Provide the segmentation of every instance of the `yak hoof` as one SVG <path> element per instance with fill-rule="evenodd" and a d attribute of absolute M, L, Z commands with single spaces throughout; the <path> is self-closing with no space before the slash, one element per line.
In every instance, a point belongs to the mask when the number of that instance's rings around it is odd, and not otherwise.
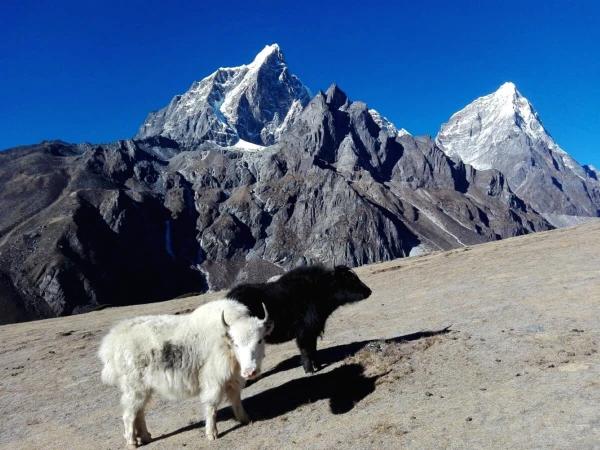
<path fill-rule="evenodd" d="M 248 425 L 251 421 L 250 417 L 246 414 L 245 413 L 236 419 L 240 422 L 240 423 L 244 425 Z"/>
<path fill-rule="evenodd" d="M 218 436 L 217 430 L 216 429 L 214 430 L 206 431 L 206 436 L 208 440 L 216 440 Z"/>
<path fill-rule="evenodd" d="M 128 443 L 126 446 L 126 447 L 128 450 L 132 450 L 137 449 L 138 445 L 137 443 Z"/>
<path fill-rule="evenodd" d="M 150 443 L 152 440 L 151 434 L 149 433 L 145 433 L 147 434 L 144 434 L 139 437 L 139 441 L 142 445 Z"/>
<path fill-rule="evenodd" d="M 317 371 L 317 366 L 314 362 L 310 361 L 308 362 L 306 362 L 303 366 L 305 373 L 313 373 Z"/>

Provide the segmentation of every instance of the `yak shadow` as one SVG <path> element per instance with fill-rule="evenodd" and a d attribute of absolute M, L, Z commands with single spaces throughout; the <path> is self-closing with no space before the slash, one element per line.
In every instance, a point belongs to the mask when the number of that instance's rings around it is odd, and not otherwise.
<path fill-rule="evenodd" d="M 274 388 L 261 392 L 243 400 L 244 406 L 253 421 L 261 421 L 271 419 L 292 411 L 301 406 L 321 400 L 328 399 L 330 411 L 334 414 L 343 414 L 353 409 L 356 404 L 375 390 L 375 382 L 381 375 L 370 377 L 364 376 L 364 367 L 360 364 L 349 364 L 337 368 L 329 372 L 295 379 Z M 205 421 L 199 421 L 152 439 L 152 443 L 186 432 L 204 427 Z M 217 416 L 218 423 L 233 418 L 230 407 L 219 409 Z M 219 438 L 243 426 L 242 424 L 237 424 L 231 428 L 219 433 Z"/>
<path fill-rule="evenodd" d="M 301 406 L 323 400 L 328 400 L 331 414 L 344 414 L 353 409 L 355 405 L 374 391 L 377 379 L 385 374 L 368 377 L 364 375 L 364 368 L 362 364 L 353 363 L 343 365 L 328 372 L 315 374 L 291 380 L 281 385 L 256 394 L 243 400 L 244 406 L 253 421 L 269 420 L 292 411 Z M 353 355 L 370 343 L 381 342 L 391 343 L 396 342 L 409 342 L 450 332 L 450 326 L 439 330 L 422 331 L 384 340 L 368 340 L 331 347 L 319 351 L 319 359 L 322 364 L 321 369 Z M 295 356 L 283 361 L 269 371 L 264 373 L 261 378 L 300 366 L 300 358 Z M 152 439 L 152 443 L 186 432 L 203 427 L 205 422 L 199 421 Z M 222 422 L 233 418 L 231 407 L 224 407 L 217 412 L 217 421 Z M 237 424 L 232 427 L 219 433 L 221 437 L 245 425 Z"/>
<path fill-rule="evenodd" d="M 367 340 L 325 348 L 318 351 L 317 358 L 320 370 L 328 366 L 355 354 L 370 343 L 381 342 L 391 343 L 408 342 L 438 335 L 446 334 L 450 332 L 451 325 L 442 329 L 421 331 L 384 340 L 377 339 L 373 340 Z M 296 355 L 280 362 L 273 368 L 263 373 L 259 379 L 254 382 L 258 382 L 262 379 L 271 375 L 301 366 L 300 356 Z"/>
<path fill-rule="evenodd" d="M 151 443 L 166 439 L 179 434 L 194 430 L 199 429 L 201 433 L 201 437 L 204 438 L 204 433 L 205 421 L 201 420 L 178 429 L 161 435 L 155 438 L 152 438 Z M 217 427 L 219 428 L 219 423 L 234 418 L 230 406 L 217 411 Z M 219 430 L 219 437 L 222 437 L 229 433 L 238 429 L 246 425 L 237 422 L 233 427 L 223 431 Z"/>
<path fill-rule="evenodd" d="M 266 390 L 244 400 L 244 404 L 253 420 L 260 421 L 274 418 L 291 411 L 303 405 L 327 399 L 329 403 L 329 409 L 334 414 L 343 414 L 351 410 L 356 404 L 375 390 L 375 383 L 380 375 L 370 377 L 364 376 L 364 368 L 362 364 L 347 364 L 328 372 L 294 379 L 274 388 Z"/>

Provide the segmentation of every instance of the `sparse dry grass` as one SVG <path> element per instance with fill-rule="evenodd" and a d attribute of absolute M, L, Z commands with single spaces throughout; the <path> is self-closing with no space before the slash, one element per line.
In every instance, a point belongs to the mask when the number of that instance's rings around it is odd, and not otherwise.
<path fill-rule="evenodd" d="M 394 382 L 414 372 L 412 357 L 414 354 L 423 352 L 443 339 L 443 336 L 433 336 L 414 341 L 407 342 L 403 341 L 388 341 L 384 340 L 371 342 L 361 349 L 354 355 L 347 358 L 345 362 L 349 364 L 359 364 L 365 368 L 365 376 L 374 377 L 378 377 L 376 384 L 389 383 Z"/>

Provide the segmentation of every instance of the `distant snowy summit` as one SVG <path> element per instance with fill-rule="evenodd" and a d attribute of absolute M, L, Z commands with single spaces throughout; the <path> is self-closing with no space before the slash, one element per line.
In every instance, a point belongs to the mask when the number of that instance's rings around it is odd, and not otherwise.
<path fill-rule="evenodd" d="M 182 95 L 178 95 L 164 108 L 156 112 L 150 113 L 136 135 L 138 139 L 154 136 L 163 136 L 174 140 L 190 148 L 207 140 L 223 146 L 235 146 L 240 149 L 255 150 L 274 143 L 311 98 L 310 92 L 295 75 L 290 72 L 278 44 L 267 45 L 250 63 L 236 67 L 222 67 L 200 81 L 194 82 L 189 90 Z"/>
<path fill-rule="evenodd" d="M 580 165 L 555 142 L 543 125 L 538 114 L 528 100 L 519 92 L 514 83 L 508 82 L 503 84 L 493 93 L 479 98 L 451 116 L 438 133 L 436 142 L 450 157 L 456 157 L 480 170 L 497 169 L 506 176 L 512 189 L 522 198 L 532 204 L 537 211 L 543 213 L 553 224 L 562 225 L 570 221 L 563 217 L 558 221 L 552 216 L 598 216 L 600 209 L 600 188 L 595 170 Z M 571 221 L 576 224 L 578 218 Z"/>
<path fill-rule="evenodd" d="M 259 52 L 251 63 L 235 67 L 222 67 L 200 81 L 195 81 L 185 94 L 175 96 L 167 106 L 155 112 L 150 113 L 134 138 L 139 139 L 156 136 L 165 136 L 188 148 L 192 148 L 204 142 L 211 142 L 222 146 L 248 151 L 258 151 L 279 141 L 280 137 L 291 127 L 311 98 L 310 90 L 302 83 L 298 77 L 290 72 L 279 45 L 275 43 L 267 46 Z M 391 122 L 371 108 L 370 113 L 377 124 L 391 136 L 411 135 L 408 131 L 396 128 Z"/>

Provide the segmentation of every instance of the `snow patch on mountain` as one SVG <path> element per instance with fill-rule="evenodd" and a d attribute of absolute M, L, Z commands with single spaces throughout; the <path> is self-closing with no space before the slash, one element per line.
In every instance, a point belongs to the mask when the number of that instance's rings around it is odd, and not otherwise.
<path fill-rule="evenodd" d="M 409 135 L 407 136 L 412 136 L 409 132 L 403 128 L 399 129 L 390 121 L 385 117 L 380 114 L 377 110 L 373 109 L 369 109 L 369 113 L 375 122 L 381 129 L 385 131 L 391 136 L 397 136 L 399 137 Z"/>
<path fill-rule="evenodd" d="M 239 139 L 231 148 L 253 152 L 258 151 L 259 151 L 265 148 L 263 146 L 246 141 L 242 139 Z"/>

